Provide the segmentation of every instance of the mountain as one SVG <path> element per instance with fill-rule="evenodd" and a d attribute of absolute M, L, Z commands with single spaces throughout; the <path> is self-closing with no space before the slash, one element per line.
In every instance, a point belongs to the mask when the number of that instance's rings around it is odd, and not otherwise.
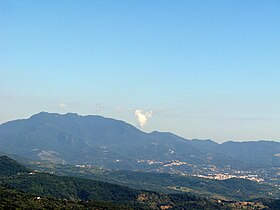
<path fill-rule="evenodd" d="M 52 161 L 57 163 L 88 164 L 109 168 L 122 169 L 171 172 L 178 169 L 182 171 L 189 171 L 193 170 L 192 165 L 201 165 L 230 166 L 236 168 L 246 167 L 251 164 L 258 167 L 265 166 L 278 166 L 280 157 L 280 143 L 269 141 L 245 142 L 227 142 L 220 144 L 210 140 L 188 140 L 171 133 L 161 132 L 146 133 L 127 123 L 119 120 L 97 116 L 80 116 L 74 113 L 62 114 L 42 112 L 27 119 L 8 122 L 0 125 L 0 151 L 7 153 L 19 155 L 27 158 Z"/>
<path fill-rule="evenodd" d="M 225 153 L 234 158 L 240 160 L 245 160 L 248 162 L 274 166 L 280 166 L 280 144 L 279 142 L 267 141 L 261 141 L 253 142 L 255 141 L 243 142 L 237 142 L 229 141 L 220 145 L 218 149 L 218 151 Z"/>
<path fill-rule="evenodd" d="M 0 156 L 0 176 L 7 176 L 14 175 L 20 173 L 26 173 L 30 171 L 25 167 L 14 160 L 6 156 Z"/>

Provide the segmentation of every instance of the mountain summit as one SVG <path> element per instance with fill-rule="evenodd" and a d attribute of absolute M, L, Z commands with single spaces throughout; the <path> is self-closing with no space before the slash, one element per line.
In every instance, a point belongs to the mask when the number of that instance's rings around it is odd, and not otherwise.
<path fill-rule="evenodd" d="M 202 164 L 225 165 L 239 166 L 246 163 L 274 165 L 279 163 L 280 143 L 276 142 L 263 141 L 255 142 L 228 142 L 221 144 L 208 140 L 187 140 L 171 133 L 158 132 L 146 133 L 123 121 L 103 117 L 94 115 L 83 116 L 73 113 L 61 114 L 42 112 L 33 116 L 28 119 L 11 121 L 0 125 L 0 151 L 6 153 L 15 154 L 34 159 L 48 160 L 62 163 L 85 164 L 90 164 L 104 167 L 122 169 L 150 169 L 168 162 L 172 163 L 177 162 L 192 164 Z"/>

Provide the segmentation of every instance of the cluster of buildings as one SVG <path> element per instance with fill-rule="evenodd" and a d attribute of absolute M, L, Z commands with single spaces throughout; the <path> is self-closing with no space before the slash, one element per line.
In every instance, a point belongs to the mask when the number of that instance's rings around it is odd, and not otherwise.
<path fill-rule="evenodd" d="M 264 179 L 262 178 L 257 177 L 257 175 L 241 175 L 241 176 L 226 174 L 222 174 L 218 173 L 220 174 L 216 174 L 200 175 L 192 175 L 194 176 L 204 178 L 220 180 L 224 180 L 233 178 L 237 178 L 248 179 L 252 181 L 260 182 L 264 182 Z"/>

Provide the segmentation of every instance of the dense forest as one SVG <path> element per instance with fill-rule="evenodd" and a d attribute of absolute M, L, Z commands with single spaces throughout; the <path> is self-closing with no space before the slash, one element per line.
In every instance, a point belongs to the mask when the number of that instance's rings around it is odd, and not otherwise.
<path fill-rule="evenodd" d="M 70 209 L 239 209 L 253 209 L 257 207 L 263 209 L 267 209 L 270 207 L 279 207 L 279 201 L 269 199 L 263 200 L 258 200 L 244 203 L 240 202 L 217 200 L 198 197 L 189 193 L 173 194 L 166 194 L 149 191 L 132 189 L 124 186 L 80 178 L 63 176 L 59 176 L 38 172 L 33 172 L 6 156 L 0 157 L 1 174 L 0 179 L 0 201 L 0 207 L 14 209 L 20 208 L 45 209 L 61 209 L 65 208 Z"/>

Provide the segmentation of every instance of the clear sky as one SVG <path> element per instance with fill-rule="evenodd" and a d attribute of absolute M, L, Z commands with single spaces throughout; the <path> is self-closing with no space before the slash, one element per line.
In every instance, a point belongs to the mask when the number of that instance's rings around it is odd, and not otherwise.
<path fill-rule="evenodd" d="M 141 129 L 148 132 L 156 130 L 173 132 L 187 138 L 209 138 L 221 142 L 227 140 L 252 140 L 265 139 L 280 141 L 280 0 L 113 0 L 84 0 L 80 1 L 62 0 L 31 1 L 27 0 L 0 0 L 0 123 L 19 118 L 27 118 L 33 114 L 42 111 L 63 113 L 74 112 L 84 115 L 89 114 L 96 114 L 123 120 L 139 127 L 135 113 L 142 113 L 146 121 Z"/>

